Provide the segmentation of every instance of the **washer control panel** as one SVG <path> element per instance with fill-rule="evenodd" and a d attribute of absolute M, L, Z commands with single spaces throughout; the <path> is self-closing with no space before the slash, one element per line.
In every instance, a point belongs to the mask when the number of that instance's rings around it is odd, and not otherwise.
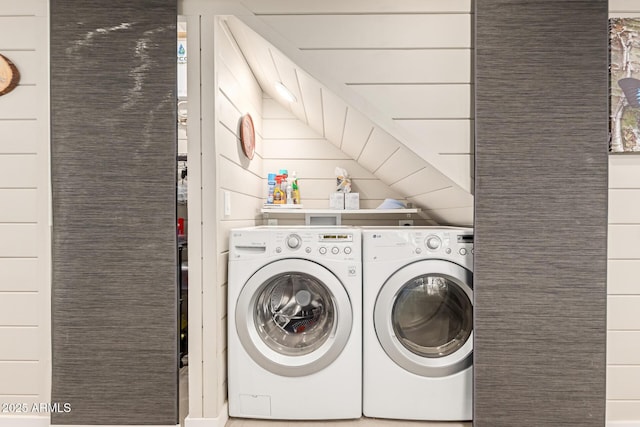
<path fill-rule="evenodd" d="M 314 258 L 319 260 L 324 259 L 352 261 L 361 259 L 361 230 L 349 227 L 338 228 L 274 227 L 257 227 L 252 229 L 235 229 L 231 231 L 230 259 L 235 259 L 276 256 L 281 257 L 305 257 Z"/>

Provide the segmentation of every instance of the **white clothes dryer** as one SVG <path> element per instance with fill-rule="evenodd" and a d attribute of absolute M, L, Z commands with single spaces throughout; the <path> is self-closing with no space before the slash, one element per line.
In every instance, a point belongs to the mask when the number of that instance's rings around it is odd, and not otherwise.
<path fill-rule="evenodd" d="M 228 393 L 229 415 L 234 417 L 299 420 L 360 418 L 362 411 L 362 314 L 361 233 L 359 229 L 346 227 L 317 228 L 313 227 L 258 227 L 231 230 L 228 279 Z"/>
<path fill-rule="evenodd" d="M 395 227 L 363 230 L 363 411 L 366 416 L 383 418 L 446 421 L 472 420 L 473 289 L 473 230 L 469 228 L 433 227 Z"/>

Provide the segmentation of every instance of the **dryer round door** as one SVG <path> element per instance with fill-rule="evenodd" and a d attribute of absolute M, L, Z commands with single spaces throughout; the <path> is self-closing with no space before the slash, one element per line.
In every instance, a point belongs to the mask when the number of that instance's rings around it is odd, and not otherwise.
<path fill-rule="evenodd" d="M 244 348 L 254 361 L 267 370 L 280 375 L 294 377 L 308 375 L 321 370 L 333 362 L 340 354 L 346 345 L 352 329 L 353 315 L 350 299 L 341 281 L 328 269 L 311 261 L 299 259 L 288 259 L 273 262 L 261 268 L 246 283 L 241 291 L 236 305 L 235 316 L 237 333 Z"/>
<path fill-rule="evenodd" d="M 397 364 L 408 371 L 422 376 L 439 377 L 450 375 L 465 369 L 472 364 L 473 336 L 473 308 L 472 273 L 459 265 L 447 261 L 437 260 L 424 260 L 407 265 L 390 276 L 381 289 L 376 300 L 374 312 L 374 323 L 378 340 L 389 357 Z"/>

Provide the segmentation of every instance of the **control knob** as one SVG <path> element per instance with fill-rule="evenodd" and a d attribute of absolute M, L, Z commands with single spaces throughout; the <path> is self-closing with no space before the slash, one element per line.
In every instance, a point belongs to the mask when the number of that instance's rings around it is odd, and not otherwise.
<path fill-rule="evenodd" d="M 298 235 L 292 234 L 287 237 L 286 242 L 287 246 L 292 249 L 296 249 L 300 247 L 301 243 L 301 239 Z"/>
<path fill-rule="evenodd" d="M 438 236 L 432 235 L 431 235 L 426 238 L 426 242 L 425 243 L 428 249 L 433 250 L 437 250 L 441 245 L 441 240 Z"/>

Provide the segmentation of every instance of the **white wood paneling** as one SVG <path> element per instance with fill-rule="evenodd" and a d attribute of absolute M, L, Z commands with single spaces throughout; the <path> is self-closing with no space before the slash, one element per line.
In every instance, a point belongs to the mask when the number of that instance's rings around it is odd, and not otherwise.
<path fill-rule="evenodd" d="M 406 85 L 354 85 L 348 86 L 368 101 L 379 108 L 381 112 L 394 119 L 402 118 L 407 119 L 467 119 L 473 116 L 471 105 L 471 88 L 470 84 L 414 85 L 408 84 Z M 428 99 L 432 102 L 424 102 Z"/>
<path fill-rule="evenodd" d="M 297 117 L 301 117 L 303 122 L 307 123 L 308 121 L 304 107 L 303 98 L 300 89 L 300 85 L 296 71 L 296 66 L 275 48 L 269 48 L 270 52 L 281 82 L 291 93 L 295 97 L 295 101 L 291 102 L 287 100 L 282 100 Z M 277 93 L 278 97 L 281 94 Z"/>
<path fill-rule="evenodd" d="M 609 0 L 608 4 L 609 12 L 618 16 L 616 12 L 627 12 L 636 13 L 640 12 L 640 6 L 636 0 Z"/>
<path fill-rule="evenodd" d="M 235 75 L 224 65 L 220 65 L 218 69 L 219 87 L 236 112 L 238 118 L 247 113 L 251 114 L 253 118 L 261 116 L 261 111 L 262 99 L 256 95 L 251 96 L 246 93 L 248 83 L 236 79 Z M 237 130 L 238 122 L 231 120 L 231 116 L 227 115 L 223 119 L 228 127 L 233 130 Z M 254 126 L 256 134 L 262 135 L 262 120 L 254 120 Z M 258 89 L 257 83 L 253 89 Z M 229 115 L 232 110 L 226 110 Z"/>
<path fill-rule="evenodd" d="M 0 327 L 0 342 L 3 344 L 0 347 L 0 360 L 23 361 L 37 361 L 40 356 L 40 332 L 37 327 Z"/>
<path fill-rule="evenodd" d="M 629 331 L 636 330 L 640 330 L 640 316 L 637 315 L 640 313 L 640 295 L 632 296 L 609 295 L 607 301 L 607 324 L 608 330 L 624 330 Z"/>
<path fill-rule="evenodd" d="M 406 84 L 429 83 L 471 83 L 471 49 L 404 49 L 400 50 L 384 49 L 364 50 L 348 49 L 346 50 L 313 50 L 312 55 L 313 61 L 323 64 L 329 64 L 334 75 L 347 84 Z"/>
<path fill-rule="evenodd" d="M 37 222 L 38 216 L 37 208 L 38 206 L 38 194 L 36 189 L 0 189 L 0 222 L 8 223 L 15 222 L 21 223 L 28 222 Z"/>
<path fill-rule="evenodd" d="M 12 91 L 4 95 L 0 107 L 0 117 L 7 119 L 31 119 L 38 118 L 40 110 L 40 103 L 47 102 L 43 98 L 41 91 L 38 86 L 24 86 L 20 85 Z M 0 29 L 2 24 L 0 21 Z M 0 34 L 0 41 L 2 36 Z"/>
<path fill-rule="evenodd" d="M 42 124 L 36 120 L 0 120 L 0 134 L 4 136 L 0 140 L 0 153 L 7 154 L 11 153 L 30 154 L 35 154 L 40 147 L 44 148 L 46 144 L 38 138 L 42 133 Z"/>
<path fill-rule="evenodd" d="M 474 175 L 474 154 L 441 154 L 433 161 L 434 165 L 438 167 L 438 169 L 445 172 L 448 177 L 466 188 L 472 189 L 471 180 Z"/>
<path fill-rule="evenodd" d="M 8 361 L 6 362 L 0 362 L 0 378 L 3 378 L 0 382 L 0 395 L 38 395 L 40 391 L 41 372 L 38 362 L 14 362 Z M 4 396 L 1 400 L 4 401 Z"/>
<path fill-rule="evenodd" d="M 640 366 L 609 366 L 607 369 L 607 395 L 608 399 L 619 400 L 640 400 L 640 387 L 637 386 L 640 384 Z M 638 420 L 638 415 L 637 414 L 632 420 Z"/>
<path fill-rule="evenodd" d="M 325 139 L 283 139 L 285 140 L 270 139 L 264 146 L 264 159 L 316 159 L 320 160 L 329 159 L 340 160 L 351 159 L 348 155 L 330 143 Z"/>
<path fill-rule="evenodd" d="M 395 123 L 399 126 L 407 130 L 417 137 L 424 145 L 432 145 L 437 153 L 470 153 L 474 152 L 473 139 L 473 120 L 468 119 L 446 120 L 439 120 L 396 120 Z"/>
<path fill-rule="evenodd" d="M 438 172 L 434 170 L 434 168 L 428 166 L 408 176 L 392 185 L 391 187 L 400 193 L 410 197 L 450 187 L 454 184 L 451 181 Z"/>
<path fill-rule="evenodd" d="M 264 159 L 264 171 L 277 171 L 280 169 L 287 169 L 289 173 L 296 171 L 300 179 L 333 179 L 335 185 L 335 168 L 340 167 L 346 170 L 352 179 L 375 179 L 375 176 L 369 172 L 353 160 L 323 160 L 315 159 L 311 160 L 303 159 L 290 159 L 285 162 L 279 159 Z"/>
<path fill-rule="evenodd" d="M 241 46 L 244 57 L 250 66 L 263 91 L 275 98 L 275 88 L 271 85 L 280 79 L 272 59 L 269 46 L 265 45 L 263 39 L 243 24 L 235 17 L 230 16 L 225 19 L 226 23 L 237 43 Z M 247 45 L 257 47 L 254 49 L 246 49 Z"/>
<path fill-rule="evenodd" d="M 42 25 L 47 23 L 42 17 L 28 16 L 0 16 L 0 51 L 11 50 L 33 50 L 41 47 L 40 42 L 47 28 Z M 7 58 L 11 59 L 11 55 L 7 54 Z"/>
<path fill-rule="evenodd" d="M 240 167 L 226 158 L 221 157 L 219 161 L 220 174 L 219 177 L 219 188 L 236 192 L 259 198 L 262 197 L 261 190 L 262 182 L 260 177 L 247 170 Z"/>
<path fill-rule="evenodd" d="M 415 196 L 411 198 L 413 200 L 421 206 L 442 208 L 458 208 L 469 207 L 473 208 L 473 196 L 466 192 L 456 187 L 449 187 Z"/>
<path fill-rule="evenodd" d="M 228 277 L 228 264 L 229 252 L 225 251 L 218 255 L 218 264 L 220 267 L 218 271 L 218 285 L 221 287 L 226 287 L 228 283 L 227 281 Z M 224 311 L 220 311 L 220 316 L 223 317 L 226 313 L 226 308 L 227 303 L 226 299 L 218 302 L 226 307 L 223 306 Z"/>
<path fill-rule="evenodd" d="M 248 112 L 254 115 L 261 115 L 262 103 L 262 92 L 254 76 L 251 72 L 236 44 L 227 37 L 221 37 L 218 41 L 218 54 L 221 55 L 222 63 L 218 63 L 218 84 L 220 88 L 234 104 L 241 114 Z M 257 132 L 261 132 L 260 121 L 254 123 Z"/>
<path fill-rule="evenodd" d="M 425 167 L 426 163 L 412 152 L 402 147 L 395 152 L 375 171 L 375 175 L 388 184 L 392 185 L 401 180 Z"/>
<path fill-rule="evenodd" d="M 365 199 L 384 199 L 388 198 L 397 199 L 402 201 L 403 199 L 402 195 L 397 192 L 378 179 L 368 180 L 366 178 L 352 182 L 352 192 L 360 192 L 360 198 Z"/>
<path fill-rule="evenodd" d="M 347 106 L 344 102 L 331 92 L 323 88 L 321 92 L 322 100 L 322 109 L 324 128 L 324 136 L 332 143 L 337 146 L 341 146 L 344 129 L 344 126 L 346 118 Z"/>
<path fill-rule="evenodd" d="M 297 47 L 302 49 L 331 48 L 469 48 L 471 44 L 471 21 L 469 14 L 399 14 L 383 15 L 334 15 L 262 16 L 263 20 L 289 40 L 295 41 Z"/>
<path fill-rule="evenodd" d="M 640 156 L 628 155 L 611 155 L 609 158 L 609 189 L 637 189 L 640 181 Z"/>
<path fill-rule="evenodd" d="M 271 138 L 282 139 L 317 139 L 322 137 L 310 128 L 304 123 L 297 119 L 270 119 L 263 122 L 263 138 L 266 140 Z"/>
<path fill-rule="evenodd" d="M 636 330 L 632 331 L 609 331 L 607 334 L 607 361 L 608 365 L 636 365 L 640 366 L 640 330 Z"/>
<path fill-rule="evenodd" d="M 38 184 L 39 176 L 38 164 L 36 155 L 4 155 L 0 154 L 0 188 L 36 188 Z"/>
<path fill-rule="evenodd" d="M 396 13 L 400 12 L 421 13 L 427 13 L 431 12 L 438 13 L 449 12 L 468 13 L 472 12 L 471 0 L 448 0 L 444 2 L 440 0 L 398 0 L 391 2 L 385 1 L 355 0 L 346 1 L 342 0 L 327 0 L 320 2 L 316 0 L 298 0 L 294 2 L 287 0 L 241 0 L 252 12 L 259 14 L 309 14 L 318 13 L 322 14 L 331 13 L 380 13 L 387 12 Z"/>
<path fill-rule="evenodd" d="M 280 102 L 275 99 L 269 97 L 265 94 L 263 95 L 262 116 L 263 120 L 274 119 L 295 119 L 296 117 L 291 112 L 291 111 L 283 107 Z"/>
<path fill-rule="evenodd" d="M 38 250 L 38 228 L 37 224 L 0 224 L 0 236 L 3 236 L 0 240 L 0 257 L 36 257 L 39 255 Z M 1 320 L 0 325 L 2 325 Z"/>
<path fill-rule="evenodd" d="M 7 326 L 38 326 L 39 320 L 39 297 L 38 293 L 32 292 L 27 293 L 19 292 L 2 292 L 0 299 L 0 325 Z"/>
<path fill-rule="evenodd" d="M 636 189 L 609 189 L 609 203 L 608 220 L 609 224 L 640 224 L 640 188 Z"/>
<path fill-rule="evenodd" d="M 221 362 L 218 367 L 218 377 L 223 381 L 219 384 L 219 388 L 218 393 L 223 396 L 227 394 L 227 348 L 225 347 L 220 350 L 220 357 Z M 223 323 L 226 324 L 226 321 Z"/>
<path fill-rule="evenodd" d="M 18 291 L 25 292 L 42 290 L 41 287 L 45 285 L 38 282 L 39 262 L 37 258 L 0 258 L 0 291 Z"/>
<path fill-rule="evenodd" d="M 401 147 L 397 140 L 387 133 L 378 128 L 376 128 L 371 135 L 362 152 L 357 160 L 362 165 L 370 171 L 375 171 L 395 152 Z"/>
<path fill-rule="evenodd" d="M 635 225 L 609 225 L 608 230 L 608 259 L 640 259 L 640 224 Z"/>
<path fill-rule="evenodd" d="M 47 2 L 40 0 L 22 0 L 20 1 L 2 3 L 2 10 L 0 10 L 0 16 L 44 16 L 47 12 Z"/>
<path fill-rule="evenodd" d="M 473 225 L 473 207 L 465 207 L 461 208 L 436 209 L 426 210 L 424 212 L 435 220 L 440 224 L 445 225 L 463 226 L 472 227 Z M 414 201 L 410 197 L 409 200 Z"/>
<path fill-rule="evenodd" d="M 607 282 L 607 291 L 609 295 L 615 294 L 630 295 L 640 295 L 640 281 L 636 280 L 640 271 L 640 259 L 634 259 L 632 260 L 608 260 L 608 264 L 607 273 L 608 277 Z"/>
<path fill-rule="evenodd" d="M 348 108 L 347 113 L 344 132 L 340 149 L 354 159 L 358 159 L 359 156 L 373 131 L 374 128 L 370 120 L 369 120 L 353 108 Z"/>
<path fill-rule="evenodd" d="M 618 426 L 621 427 L 633 427 L 633 424 L 630 424 L 630 420 L 636 420 L 639 418 L 638 414 L 640 414 L 640 400 L 608 400 L 606 406 L 606 417 L 608 421 L 619 421 L 625 423 Z M 612 423 L 610 427 L 615 427 Z M 609 424 L 606 425 L 609 427 Z"/>
<path fill-rule="evenodd" d="M 311 128 L 320 134 L 324 135 L 325 126 L 323 112 L 322 90 L 316 80 L 311 77 L 305 72 L 300 69 L 299 68 L 297 74 L 300 86 L 307 122 Z"/>

